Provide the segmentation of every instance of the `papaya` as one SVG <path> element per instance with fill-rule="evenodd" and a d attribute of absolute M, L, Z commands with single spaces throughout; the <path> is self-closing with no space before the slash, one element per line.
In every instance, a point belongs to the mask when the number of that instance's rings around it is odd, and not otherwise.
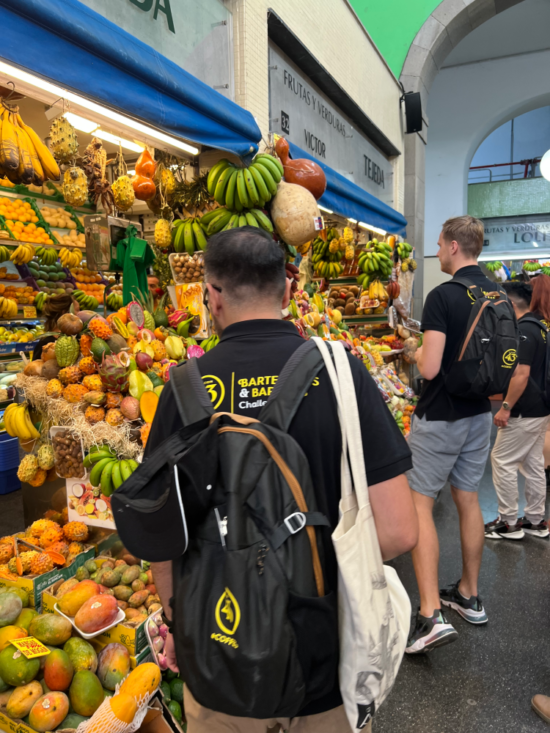
<path fill-rule="evenodd" d="M 113 727 L 120 728 L 120 722 L 125 723 L 127 727 L 133 720 L 137 711 L 137 703 L 133 696 L 119 693 L 111 698 L 109 702 L 110 707 L 109 712 L 106 712 L 105 718 L 96 721 L 92 720 L 86 729 L 86 733 L 104 733 L 105 730 Z"/>
<path fill-rule="evenodd" d="M 130 671 L 130 656 L 128 650 L 121 643 L 110 643 L 99 653 L 97 675 L 104 688 L 114 691 L 117 685 L 127 676 Z"/>
<path fill-rule="evenodd" d="M 71 617 L 75 617 L 78 611 L 87 600 L 98 593 L 98 583 L 92 580 L 83 580 L 77 584 L 74 588 L 66 593 L 58 602 L 58 607 L 61 613 Z"/>
<path fill-rule="evenodd" d="M 23 605 L 21 598 L 17 594 L 10 592 L 7 592 L 0 594 L 0 628 L 2 628 L 13 624 L 21 612 Z"/>
<path fill-rule="evenodd" d="M 69 691 L 70 702 L 74 711 L 78 714 L 87 717 L 91 717 L 103 701 L 104 697 L 103 688 L 97 676 L 89 671 L 77 671 L 74 676 Z"/>
<path fill-rule="evenodd" d="M 14 625 L 20 627 L 28 632 L 29 627 L 32 619 L 39 614 L 35 609 L 29 608 L 24 608 L 21 612 L 14 623 Z"/>
<path fill-rule="evenodd" d="M 9 699 L 6 708 L 6 712 L 10 717 L 21 719 L 28 715 L 35 702 L 43 695 L 42 686 L 38 681 L 33 681 L 28 684 L 15 689 Z"/>
<path fill-rule="evenodd" d="M 68 654 L 61 649 L 55 649 L 46 657 L 46 661 L 44 669 L 44 678 L 51 691 L 63 691 L 69 688 L 74 674 L 74 669 L 72 663 Z"/>
<path fill-rule="evenodd" d="M 157 690 L 161 680 L 161 673 L 159 667 L 153 663 L 144 663 L 137 666 L 128 676 L 124 681 L 119 689 L 119 693 L 131 695 L 138 700 L 142 697 L 149 696 Z"/>
<path fill-rule="evenodd" d="M 87 721 L 89 718 L 70 712 L 62 722 L 59 728 L 61 730 L 72 729 L 76 730 L 81 723 Z"/>
<path fill-rule="evenodd" d="M 74 672 L 83 671 L 89 671 L 95 674 L 98 664 L 98 658 L 95 650 L 89 642 L 79 637 L 72 637 L 67 641 L 63 647 L 63 651 L 67 653 L 73 666 Z"/>
<path fill-rule="evenodd" d="M 65 581 L 61 584 L 57 590 L 56 595 L 57 599 L 59 599 L 79 584 L 79 581 L 75 578 L 70 578 L 69 580 Z"/>
<path fill-rule="evenodd" d="M 47 613 L 41 614 L 33 618 L 29 626 L 29 635 L 33 636 L 46 645 L 59 646 L 63 645 L 70 637 L 72 632 L 72 624 L 64 617 L 54 614 Z"/>
<path fill-rule="evenodd" d="M 16 587 L 12 587 L 7 591 L 16 595 L 21 599 L 23 608 L 27 608 L 29 605 L 29 595 L 28 591 L 22 588 Z"/>
<path fill-rule="evenodd" d="M 19 687 L 29 684 L 37 675 L 40 669 L 40 662 L 38 658 L 34 659 L 28 659 L 18 650 L 13 645 L 8 645 L 0 654 L 0 676 L 6 683 L 15 687 Z"/>
<path fill-rule="evenodd" d="M 110 595 L 95 595 L 85 602 L 78 611 L 75 617 L 75 624 L 78 630 L 86 634 L 91 634 L 99 631 L 111 625 L 116 619 L 119 611 L 115 597 Z"/>
<path fill-rule="evenodd" d="M 16 625 L 11 625 L 0 629 L 0 652 L 4 649 L 10 644 L 11 640 L 16 639 L 24 638 L 28 635 L 26 631 L 22 628 Z"/>
<path fill-rule="evenodd" d="M 29 723 L 32 728 L 40 733 L 56 730 L 69 713 L 69 701 L 67 696 L 62 692 L 56 691 L 45 694 L 36 701 L 30 711 L 29 716 Z"/>

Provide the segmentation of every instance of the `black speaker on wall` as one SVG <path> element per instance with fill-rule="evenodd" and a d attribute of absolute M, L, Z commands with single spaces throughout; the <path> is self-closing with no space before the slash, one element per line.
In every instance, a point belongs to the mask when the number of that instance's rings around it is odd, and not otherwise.
<path fill-rule="evenodd" d="M 408 92 L 403 95 L 402 99 L 405 104 L 406 130 L 407 134 L 419 132 L 421 131 L 423 126 L 422 113 L 422 105 L 420 92 Z"/>

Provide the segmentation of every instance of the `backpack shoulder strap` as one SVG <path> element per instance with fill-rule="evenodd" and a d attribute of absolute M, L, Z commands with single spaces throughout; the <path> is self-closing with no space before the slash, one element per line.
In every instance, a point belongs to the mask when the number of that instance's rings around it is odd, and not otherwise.
<path fill-rule="evenodd" d="M 474 296 L 476 300 L 483 299 L 485 296 L 480 286 L 477 285 L 470 280 L 466 278 L 454 278 L 449 282 L 458 284 L 466 288 Z"/>
<path fill-rule="evenodd" d="M 533 315 L 525 315 L 527 316 L 523 316 L 521 320 L 523 323 L 527 322 L 532 323 L 538 326 L 544 330 L 546 332 L 548 332 L 548 327 Z M 521 323 L 520 325 L 518 321 L 518 324 L 521 328 Z"/>
<path fill-rule="evenodd" d="M 314 379 L 324 366 L 324 362 L 321 354 L 314 341 L 310 340 L 305 342 L 291 355 L 280 374 L 275 387 L 259 416 L 261 422 L 287 432 L 303 398 L 308 391 Z"/>
<path fill-rule="evenodd" d="M 214 414 L 210 398 L 201 377 L 197 362 L 197 358 L 193 358 L 184 365 L 171 370 L 170 380 L 175 401 L 184 427 L 190 425 Z"/>

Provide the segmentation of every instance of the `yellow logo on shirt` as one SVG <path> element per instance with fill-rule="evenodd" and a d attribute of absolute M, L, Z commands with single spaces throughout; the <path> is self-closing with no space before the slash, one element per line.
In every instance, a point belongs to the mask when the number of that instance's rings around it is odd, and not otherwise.
<path fill-rule="evenodd" d="M 511 368 L 517 359 L 517 353 L 515 349 L 508 349 L 503 355 L 503 368 Z"/>
<path fill-rule="evenodd" d="M 214 409 L 217 409 L 223 402 L 225 395 L 225 388 L 223 382 L 217 377 L 213 375 L 206 375 L 202 377 L 203 382 L 213 404 Z"/>

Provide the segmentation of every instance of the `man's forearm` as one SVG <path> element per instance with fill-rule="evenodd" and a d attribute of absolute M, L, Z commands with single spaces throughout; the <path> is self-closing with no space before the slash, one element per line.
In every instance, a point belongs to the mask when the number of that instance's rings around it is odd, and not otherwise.
<path fill-rule="evenodd" d="M 172 610 L 170 604 L 170 600 L 173 595 L 172 561 L 151 563 L 151 567 L 156 588 L 161 600 L 165 616 L 172 621 Z"/>
<path fill-rule="evenodd" d="M 515 373 L 510 382 L 506 397 L 506 401 L 509 405 L 510 409 L 513 408 L 524 392 L 527 386 L 529 378 L 529 373 Z"/>

